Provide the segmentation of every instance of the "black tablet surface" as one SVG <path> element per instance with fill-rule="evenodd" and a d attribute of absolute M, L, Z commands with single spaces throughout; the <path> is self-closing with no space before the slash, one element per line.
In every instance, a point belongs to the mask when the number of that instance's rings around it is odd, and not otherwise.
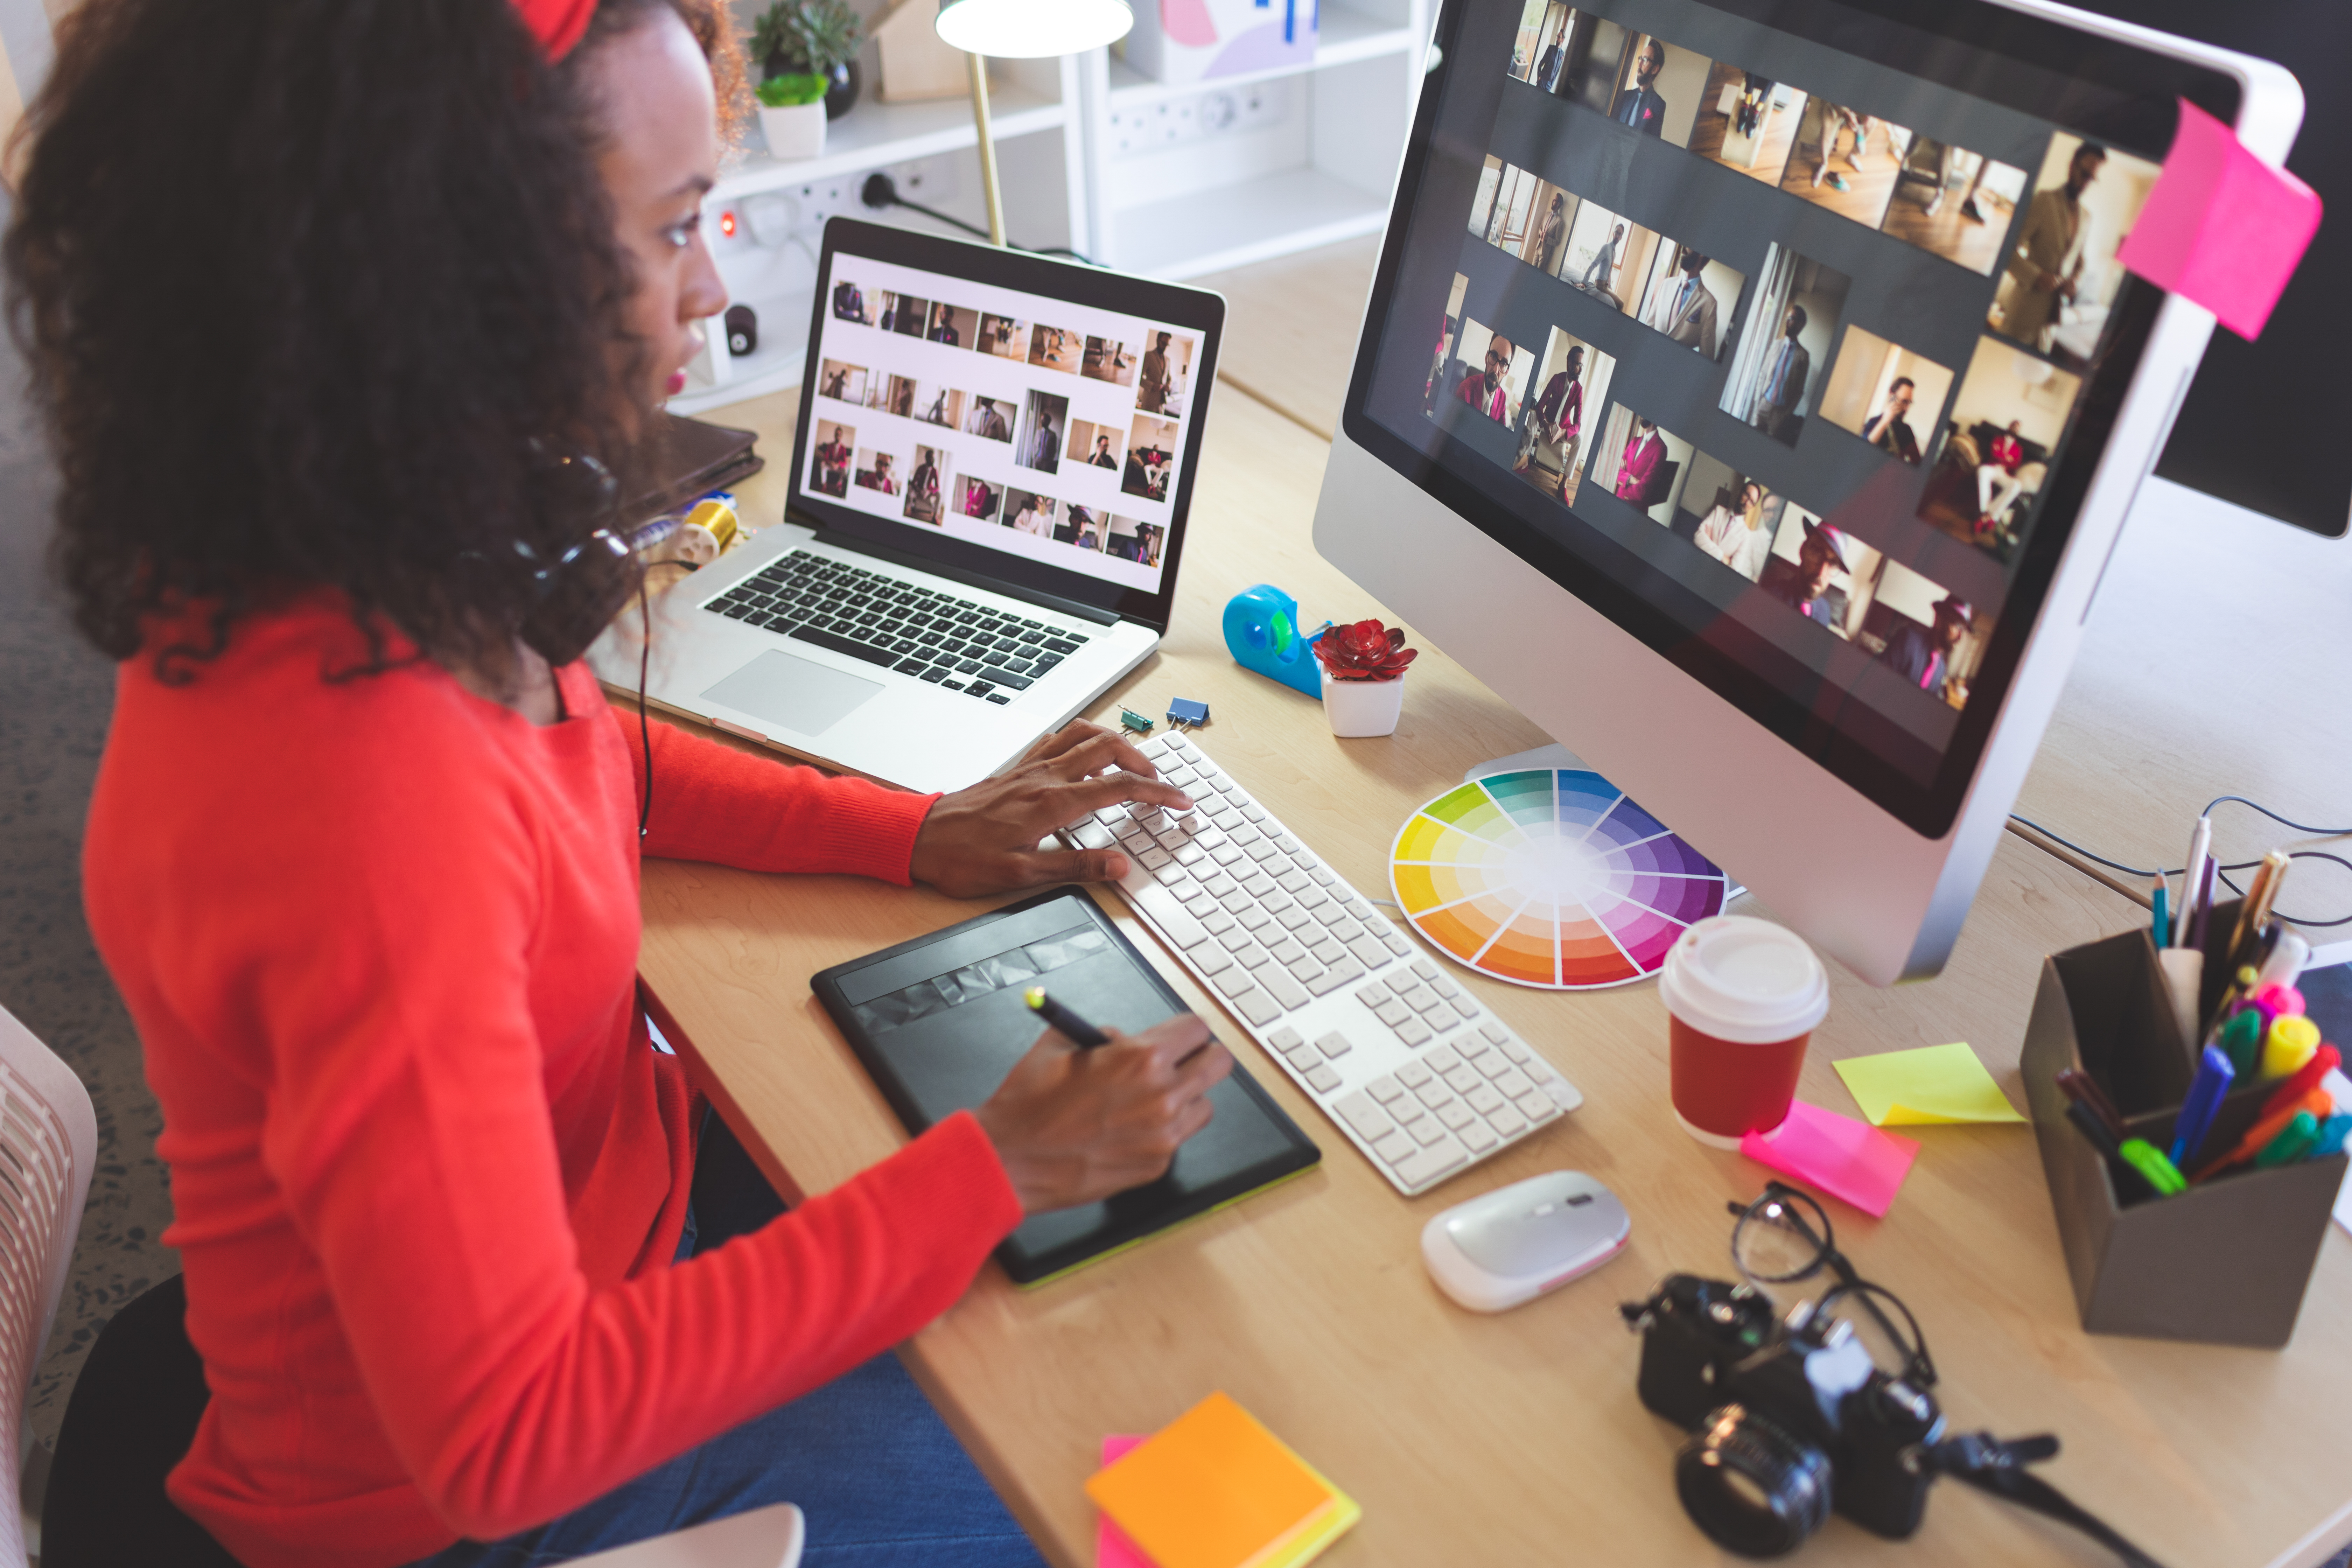
<path fill-rule="evenodd" d="M 811 981 L 813 989 L 911 1133 L 985 1100 L 1044 1030 L 1022 994 L 1039 984 L 1087 1021 L 1133 1033 L 1187 1007 L 1085 891 L 1066 886 L 821 973 Z M 1320 1151 L 1237 1062 L 1232 1075 L 1212 1092 L 1212 1122 L 1181 1147 L 1165 1176 L 1098 1204 L 1030 1216 L 997 1250 L 998 1260 L 1016 1284 L 1034 1285 L 1249 1194 L 1318 1163 Z"/>

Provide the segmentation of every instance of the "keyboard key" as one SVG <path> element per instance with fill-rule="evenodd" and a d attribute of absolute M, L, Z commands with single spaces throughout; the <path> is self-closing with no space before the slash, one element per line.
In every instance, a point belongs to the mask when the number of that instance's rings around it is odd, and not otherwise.
<path fill-rule="evenodd" d="M 1328 929 L 1349 919 L 1337 904 L 1326 902 L 1322 906 L 1311 909 L 1310 912 L 1317 921 Z"/>
<path fill-rule="evenodd" d="M 1402 957 L 1409 954 L 1413 951 L 1411 943 L 1400 933 L 1391 927 L 1379 933 L 1383 943 L 1396 955 Z"/>
<path fill-rule="evenodd" d="M 1391 961 L 1391 955 L 1375 941 L 1368 936 L 1346 942 L 1347 949 L 1369 970 L 1375 970 Z"/>
<path fill-rule="evenodd" d="M 1435 994 L 1424 986 L 1416 986 L 1402 994 L 1401 999 L 1416 1012 L 1425 1016 L 1444 1008 L 1444 1005 Z M 1150 864 L 1147 856 L 1146 864 Z"/>
<path fill-rule="evenodd" d="M 1361 977 L 1362 970 L 1353 961 L 1343 957 L 1339 963 L 1329 967 L 1321 977 L 1307 980 L 1308 987 L 1315 994 L 1323 995 Z"/>
<path fill-rule="evenodd" d="M 1426 1044 L 1433 1036 L 1428 1026 L 1415 1016 L 1408 1016 L 1403 1023 L 1395 1026 L 1396 1035 L 1409 1047 L 1417 1047 Z"/>
<path fill-rule="evenodd" d="M 1373 1079 L 1367 1085 L 1366 1089 L 1376 1100 L 1384 1104 L 1393 1101 L 1403 1096 L 1407 1090 L 1397 1080 L 1393 1075 L 1383 1075 Z"/>
<path fill-rule="evenodd" d="M 1411 966 L 1413 972 L 1425 981 L 1432 981 L 1439 978 L 1439 972 L 1433 960 L 1423 958 L 1415 961 Z"/>
<path fill-rule="evenodd" d="M 1531 1060 L 1531 1054 L 1528 1047 L 1516 1038 L 1510 1038 L 1502 1043 L 1500 1049 L 1515 1063 L 1524 1064 Z"/>
<path fill-rule="evenodd" d="M 1343 1033 L 1334 1029 L 1318 1037 L 1315 1043 L 1326 1057 L 1336 1059 L 1347 1054 L 1352 1047 L 1352 1044 Z"/>
<path fill-rule="evenodd" d="M 1358 1135 L 1368 1141 L 1376 1141 L 1394 1130 L 1394 1122 L 1364 1090 L 1358 1090 L 1334 1102 L 1331 1108 Z"/>
<path fill-rule="evenodd" d="M 1514 1105 L 1532 1124 L 1540 1124 L 1559 1113 L 1559 1109 L 1549 1096 L 1540 1090 L 1536 1090 L 1512 1100 Z"/>
<path fill-rule="evenodd" d="M 1495 1079 L 1493 1087 L 1506 1098 L 1515 1100 L 1530 1091 L 1534 1087 L 1532 1081 L 1523 1074 L 1514 1069 Z"/>
<path fill-rule="evenodd" d="M 1407 1186 L 1417 1187 L 1433 1182 L 1464 1163 L 1468 1158 L 1467 1152 L 1457 1140 L 1448 1136 L 1397 1164 L 1397 1175 Z"/>
<path fill-rule="evenodd" d="M 1195 951 L 1192 955 L 1196 967 L 1202 973 L 1213 977 L 1234 966 L 1235 961 L 1229 952 L 1216 944 L 1211 943 Z"/>
<path fill-rule="evenodd" d="M 808 626 L 800 626 L 788 634 L 790 637 L 871 663 L 893 667 L 898 661 L 898 656 L 885 649 L 876 648 L 833 633 L 819 631 Z"/>
<path fill-rule="evenodd" d="M 1435 1079 L 1420 1086 L 1414 1091 L 1415 1098 L 1433 1110 L 1439 1106 L 1453 1101 L 1455 1097 L 1450 1087 Z"/>
<path fill-rule="evenodd" d="M 1263 989 L 1255 988 L 1232 1000 L 1233 1005 L 1252 1026 L 1262 1027 L 1280 1016 L 1282 1010 Z"/>
<path fill-rule="evenodd" d="M 1386 984 L 1391 991 L 1399 995 L 1414 989 L 1418 983 L 1415 978 L 1407 973 L 1401 971 L 1388 977 Z"/>
<path fill-rule="evenodd" d="M 1306 950 L 1318 962 L 1328 967 L 1347 955 L 1345 948 L 1327 936 L 1310 943 Z"/>
<path fill-rule="evenodd" d="M 1328 975 L 1328 972 L 1326 967 L 1303 952 L 1296 961 L 1284 966 L 1302 984 L 1311 984 Z"/>
<path fill-rule="evenodd" d="M 1463 1128 L 1478 1121 L 1476 1115 L 1458 1099 L 1450 1099 L 1435 1108 L 1435 1116 L 1448 1129 L 1459 1133 Z"/>
<path fill-rule="evenodd" d="M 1229 952 L 1238 952 L 1255 945 L 1255 941 L 1246 931 L 1231 923 L 1231 916 L 1225 916 L 1230 927 L 1217 936 L 1219 941 Z"/>
<path fill-rule="evenodd" d="M 1296 980 L 1277 967 L 1270 965 L 1256 973 L 1261 985 L 1271 994 L 1283 1011 L 1294 1010 L 1307 1002 L 1307 994 Z"/>
<path fill-rule="evenodd" d="M 1506 1104 L 1504 1098 L 1490 1086 L 1482 1085 L 1467 1092 L 1465 1097 L 1472 1107 L 1483 1115 L 1490 1115 Z"/>
<path fill-rule="evenodd" d="M 1414 1016 L 1410 1009 L 1393 996 L 1390 996 L 1373 1007 L 1373 1011 L 1382 1023 L 1393 1027 L 1401 1026 L 1407 1019 Z"/>
<path fill-rule="evenodd" d="M 1402 1131 L 1394 1131 L 1372 1143 L 1373 1152 L 1385 1162 L 1392 1165 L 1402 1164 L 1409 1156 L 1417 1157 L 1417 1146 L 1412 1138 Z"/>
<path fill-rule="evenodd" d="M 1398 1082 L 1409 1089 L 1417 1088 L 1431 1081 L 1434 1076 L 1424 1065 L 1417 1061 L 1406 1065 L 1394 1074 Z"/>
<path fill-rule="evenodd" d="M 1511 1139 L 1527 1130 L 1528 1122 L 1512 1105 L 1506 1104 L 1486 1114 L 1488 1122 L 1502 1139 Z"/>
<path fill-rule="evenodd" d="M 1303 1043 L 1282 1053 L 1286 1059 L 1299 1072 L 1304 1073 L 1320 1063 L 1320 1056 L 1313 1046 Z"/>
<path fill-rule="evenodd" d="M 1491 1019 L 1480 1026 L 1480 1032 L 1488 1040 L 1498 1047 L 1509 1039 L 1508 1030 L 1498 1022 Z"/>
<path fill-rule="evenodd" d="M 1462 1065 L 1461 1059 L 1450 1047 L 1441 1047 L 1426 1054 L 1423 1059 L 1424 1064 L 1433 1072 L 1441 1076 Z"/>
<path fill-rule="evenodd" d="M 1354 994 L 1359 1001 L 1376 1010 L 1389 997 L 1385 988 L 1371 983 L 1358 989 Z"/>
<path fill-rule="evenodd" d="M 1237 999 L 1241 994 L 1254 987 L 1254 981 L 1251 974 L 1246 969 L 1237 967 L 1230 971 L 1215 975 L 1213 980 L 1217 989 L 1228 997 Z"/>
<path fill-rule="evenodd" d="M 1413 1095 L 1405 1095 L 1388 1104 L 1387 1109 L 1399 1122 L 1409 1130 L 1412 1124 L 1427 1116 L 1427 1107 Z"/>
<path fill-rule="evenodd" d="M 1475 1065 L 1480 1072 L 1489 1079 L 1497 1079 L 1515 1069 L 1508 1058 L 1497 1051 L 1489 1051 L 1478 1058 Z"/>
<path fill-rule="evenodd" d="M 1287 930 L 1295 932 L 1315 924 L 1312 913 L 1294 906 L 1279 911 L 1276 918 Z"/>
<path fill-rule="evenodd" d="M 1271 952 L 1276 961 L 1287 966 L 1296 963 L 1306 955 L 1306 950 L 1293 939 L 1283 937 L 1269 943 Z"/>
<path fill-rule="evenodd" d="M 1424 1117 L 1412 1124 L 1408 1130 L 1417 1142 L 1424 1145 L 1435 1144 L 1442 1140 L 1450 1140 L 1450 1134 L 1443 1123 L 1434 1117 Z"/>
<path fill-rule="evenodd" d="M 1235 951 L 1236 961 L 1247 968 L 1254 971 L 1271 963 L 1271 957 L 1265 949 L 1251 942 Z"/>
<path fill-rule="evenodd" d="M 1307 1071 L 1305 1075 L 1307 1082 L 1318 1093 L 1328 1094 L 1339 1089 L 1343 1081 L 1341 1075 L 1327 1065 L 1317 1065 Z"/>
<path fill-rule="evenodd" d="M 1465 1093 L 1481 1085 L 1482 1079 L 1474 1068 L 1466 1065 L 1457 1065 L 1441 1075 L 1445 1083 L 1457 1092 Z"/>
<path fill-rule="evenodd" d="M 1155 870 L 1173 864 L 1173 858 L 1166 851 L 1155 847 L 1140 851 L 1137 858 L 1146 868 Z"/>
<path fill-rule="evenodd" d="M 1460 1017 L 1465 1021 L 1476 1018 L 1480 1014 L 1480 1008 L 1467 995 L 1453 997 L 1448 1004 Z"/>
<path fill-rule="evenodd" d="M 1294 1027 L 1284 1026 L 1270 1032 L 1267 1037 L 1269 1043 L 1278 1050 L 1289 1050 L 1304 1043 L 1304 1038 Z"/>
<path fill-rule="evenodd" d="M 1456 1130 L 1456 1134 L 1474 1155 L 1481 1154 L 1496 1146 L 1500 1141 L 1496 1132 L 1482 1121 L 1473 1119 L 1465 1126 Z"/>

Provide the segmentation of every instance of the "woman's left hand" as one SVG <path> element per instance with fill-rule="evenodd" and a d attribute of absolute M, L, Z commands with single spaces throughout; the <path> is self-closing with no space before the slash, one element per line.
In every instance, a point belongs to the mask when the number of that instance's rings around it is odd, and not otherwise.
<path fill-rule="evenodd" d="M 1128 857 L 1117 850 L 1044 850 L 1037 846 L 1049 834 L 1106 806 L 1136 800 L 1187 811 L 1192 803 L 1183 792 L 1158 781 L 1156 770 L 1123 736 L 1081 720 L 1042 740 L 1008 772 L 942 797 L 934 805 L 918 833 L 909 864 L 912 877 L 954 897 L 971 898 L 1067 881 L 1115 881 L 1128 872 Z"/>

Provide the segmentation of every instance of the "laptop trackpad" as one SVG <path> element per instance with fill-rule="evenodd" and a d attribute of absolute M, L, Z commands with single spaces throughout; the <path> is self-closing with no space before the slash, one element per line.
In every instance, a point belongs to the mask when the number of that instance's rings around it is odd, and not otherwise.
<path fill-rule="evenodd" d="M 772 650 L 763 653 L 701 693 L 704 698 L 761 718 L 784 729 L 811 737 L 819 735 L 883 689 L 880 683 L 861 679 L 782 652 Z"/>

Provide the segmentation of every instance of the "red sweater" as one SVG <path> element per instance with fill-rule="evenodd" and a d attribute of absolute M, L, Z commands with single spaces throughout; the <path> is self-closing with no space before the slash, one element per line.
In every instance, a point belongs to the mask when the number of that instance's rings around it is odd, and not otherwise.
<path fill-rule="evenodd" d="M 677 1061 L 651 1050 L 633 984 L 639 941 L 636 715 L 619 722 L 583 667 L 558 673 L 570 719 L 543 728 L 470 694 L 429 663 L 332 683 L 321 672 L 360 660 L 359 637 L 338 609 L 317 603 L 238 625 L 230 649 L 182 687 L 160 683 L 145 655 L 123 664 L 84 858 L 89 921 L 139 1029 L 162 1110 L 192 1337 L 214 1394 L 192 1451 L 171 1477 L 171 1496 L 252 1568 L 378 1568 L 543 1522 L 884 1351 L 953 1303 L 1021 1211 L 984 1133 L 963 1115 L 752 1236 L 673 1268 L 692 1170 L 691 1094 Z M 932 799 L 777 764 L 655 726 L 655 809 L 643 852 L 777 871 L 861 873 L 906 884 L 914 837 Z"/>

